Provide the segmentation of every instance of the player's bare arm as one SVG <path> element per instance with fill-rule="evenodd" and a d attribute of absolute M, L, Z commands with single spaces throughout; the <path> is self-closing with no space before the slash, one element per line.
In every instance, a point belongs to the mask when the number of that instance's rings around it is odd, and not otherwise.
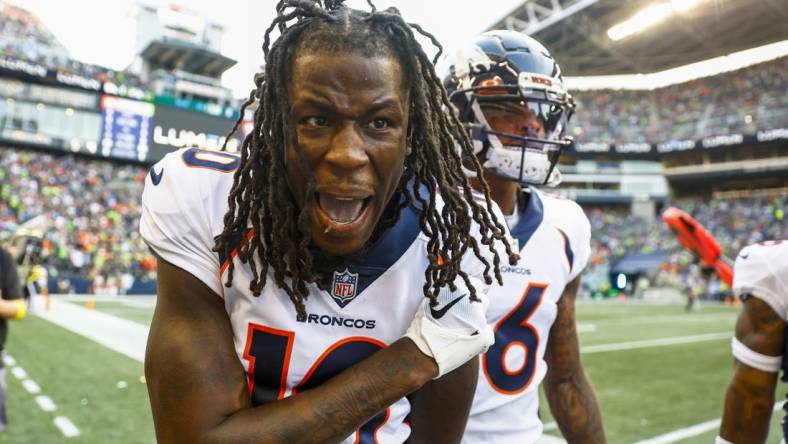
<path fill-rule="evenodd" d="M 567 285 L 558 303 L 557 317 L 551 329 L 550 336 L 545 355 L 545 359 L 548 364 L 548 370 L 545 378 L 544 389 L 553 415 L 564 437 L 571 443 L 605 443 L 606 441 L 600 409 L 592 387 L 582 365 L 576 328 L 575 301 L 580 282 L 579 276 Z"/>
<path fill-rule="evenodd" d="M 429 382 L 409 397 L 414 413 L 411 417 L 411 435 L 408 443 L 439 443 L 460 442 L 463 434 L 472 402 L 479 369 L 479 359 L 473 359 L 466 364 L 452 372 L 438 379 Z"/>
<path fill-rule="evenodd" d="M 25 303 L 22 299 L 18 299 L 10 301 L 0 299 L 0 319 L 21 319 L 25 317 L 26 311 L 26 307 Z"/>
<path fill-rule="evenodd" d="M 211 443 L 226 442 L 307 443 L 340 441 L 374 415 L 403 396 L 414 391 L 439 373 L 433 360 L 420 352 L 411 340 L 403 338 L 318 387 L 288 398 L 252 408 L 245 373 L 233 349 L 232 330 L 221 299 L 197 278 L 159 259 L 158 283 L 159 297 L 151 328 L 146 356 L 145 369 L 158 441 L 162 443 Z M 447 381 L 456 381 L 466 374 L 475 378 L 474 365 L 447 376 Z"/>
<path fill-rule="evenodd" d="M 762 443 L 766 441 L 774 402 L 774 396 L 778 373 L 760 370 L 737 360 L 735 364 L 735 371 L 726 394 L 724 413 L 719 435 L 725 440 L 736 443 Z M 745 346 L 755 352 L 771 357 L 779 356 L 782 352 L 785 329 L 785 323 L 766 302 L 756 297 L 750 297 L 745 300 L 742 311 L 737 321 L 735 332 L 736 338 Z"/>

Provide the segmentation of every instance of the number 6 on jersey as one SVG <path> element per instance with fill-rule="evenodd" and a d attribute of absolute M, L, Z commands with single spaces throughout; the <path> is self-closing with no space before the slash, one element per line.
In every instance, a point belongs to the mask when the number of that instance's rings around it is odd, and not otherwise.
<path fill-rule="evenodd" d="M 520 302 L 495 325 L 495 343 L 482 357 L 482 365 L 485 376 L 493 388 L 500 393 L 512 395 L 522 392 L 530 385 L 536 368 L 537 356 L 536 352 L 540 338 L 537 329 L 528 322 L 541 303 L 547 284 L 535 283 L 530 283 L 524 292 Z M 524 354 L 520 368 L 509 368 L 506 358 L 508 353 L 513 352 L 512 348 L 521 348 Z"/>

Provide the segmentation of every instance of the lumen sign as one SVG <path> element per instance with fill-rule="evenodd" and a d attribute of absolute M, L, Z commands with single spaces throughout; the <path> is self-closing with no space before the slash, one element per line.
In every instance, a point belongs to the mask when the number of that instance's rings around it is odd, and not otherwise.
<path fill-rule="evenodd" d="M 162 157 L 168 152 L 184 147 L 195 147 L 210 150 L 220 150 L 225 142 L 225 137 L 234 124 L 233 120 L 163 105 L 158 105 L 153 119 L 151 160 L 156 160 Z M 238 134 L 227 141 L 227 151 L 236 152 L 240 147 L 242 134 Z"/>
<path fill-rule="evenodd" d="M 153 119 L 151 159 L 158 160 L 169 152 L 185 147 L 195 147 L 207 150 L 220 150 L 224 144 L 225 137 L 235 123 L 233 120 L 164 105 L 158 105 Z M 241 134 L 237 134 L 227 141 L 227 151 L 237 152 L 241 145 Z"/>
<path fill-rule="evenodd" d="M 223 147 L 226 137 L 214 134 L 208 134 L 203 132 L 197 133 L 191 130 L 171 128 L 165 128 L 158 125 L 154 127 L 153 136 L 153 140 L 154 144 L 172 147 L 176 149 L 184 147 L 196 147 L 209 150 L 219 150 Z M 240 143 L 238 139 L 232 138 L 227 142 L 227 151 L 233 152 L 237 152 Z"/>

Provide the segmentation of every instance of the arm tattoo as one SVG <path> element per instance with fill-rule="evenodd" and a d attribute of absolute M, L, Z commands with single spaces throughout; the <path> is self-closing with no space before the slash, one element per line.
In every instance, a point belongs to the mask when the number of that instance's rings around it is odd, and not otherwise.
<path fill-rule="evenodd" d="M 299 435 L 298 443 L 325 442 L 333 437 L 352 434 L 359 424 L 359 418 L 370 419 L 400 398 L 393 393 L 402 393 L 408 391 L 407 385 L 397 382 L 410 380 L 410 375 L 417 363 L 409 356 L 400 355 L 377 361 L 369 365 L 363 365 L 356 368 L 360 371 L 350 380 L 343 382 L 336 396 L 327 397 L 321 396 L 308 403 L 301 412 L 301 419 L 294 418 L 293 424 L 303 424 L 305 419 L 321 426 L 303 430 Z M 293 443 L 293 436 L 290 436 L 281 442 Z M 341 374 L 336 378 L 342 378 Z"/>
<path fill-rule="evenodd" d="M 564 437 L 571 443 L 607 443 L 602 422 L 601 413 L 592 387 L 585 373 L 580 360 L 574 309 L 574 300 L 579 283 L 579 277 L 567 286 L 558 305 L 558 316 L 551 329 L 547 352 L 548 371 L 545 381 L 545 393 L 554 417 Z"/>
<path fill-rule="evenodd" d="M 777 315 L 771 307 L 762 300 L 755 297 L 750 297 L 745 300 L 742 311 L 737 321 L 736 328 L 736 337 L 743 343 L 755 351 L 771 356 L 777 356 L 781 354 L 785 321 Z"/>
<path fill-rule="evenodd" d="M 736 442 L 764 442 L 767 435 L 769 422 L 772 414 L 774 399 L 774 384 L 764 380 L 762 385 L 758 386 L 741 379 L 741 375 L 736 375 L 728 389 L 723 422 L 721 428 L 722 434 Z"/>
<path fill-rule="evenodd" d="M 752 368 L 737 361 L 734 374 L 726 394 L 724 412 L 719 434 L 730 441 L 752 443 L 765 442 L 773 406 L 777 375 Z M 736 323 L 736 337 L 746 346 L 756 352 L 771 356 L 779 356 L 782 352 L 785 328 L 785 322 L 763 301 L 757 298 L 751 297 L 745 300 L 743 309 Z"/>

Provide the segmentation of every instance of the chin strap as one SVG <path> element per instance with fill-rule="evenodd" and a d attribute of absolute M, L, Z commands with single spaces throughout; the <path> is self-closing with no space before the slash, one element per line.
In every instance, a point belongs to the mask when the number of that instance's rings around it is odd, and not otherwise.
<path fill-rule="evenodd" d="M 471 104 L 471 110 L 476 120 L 480 127 L 479 131 L 487 128 L 491 128 L 479 104 L 479 102 L 470 98 L 470 93 L 466 93 Z M 562 175 L 555 164 L 550 172 L 547 181 L 540 185 L 548 187 L 557 187 L 562 181 Z M 487 133 L 486 138 L 490 144 L 492 150 L 506 150 L 506 148 L 497 135 L 493 134 Z M 472 134 L 474 146 L 474 154 L 478 154 L 483 148 L 483 143 L 480 136 Z M 494 169 L 495 165 L 488 155 L 481 166 L 486 169 Z M 474 172 L 466 169 L 466 174 L 470 173 L 469 177 L 477 177 Z M 523 147 L 515 147 L 524 150 L 528 149 Z"/>
<path fill-rule="evenodd" d="M 552 188 L 557 187 L 562 181 L 562 176 L 560 171 L 556 165 L 551 172 L 549 177 L 547 181 L 544 186 Z"/>

